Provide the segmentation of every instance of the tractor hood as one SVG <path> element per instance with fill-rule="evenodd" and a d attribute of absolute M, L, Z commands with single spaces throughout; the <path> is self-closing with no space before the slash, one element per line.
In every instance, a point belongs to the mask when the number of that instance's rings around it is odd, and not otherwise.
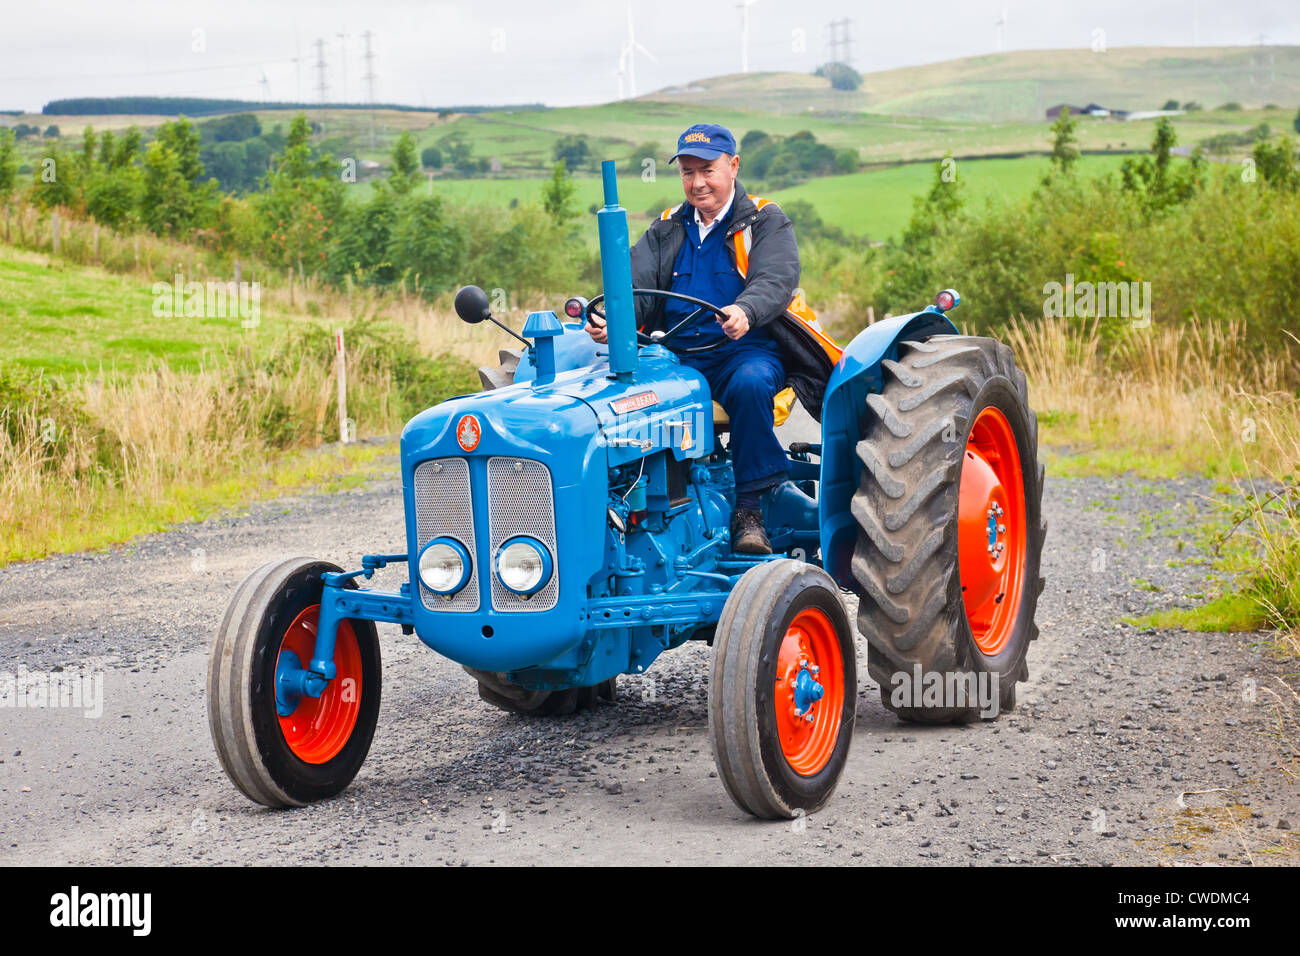
<path fill-rule="evenodd" d="M 660 450 L 670 450 L 678 460 L 708 455 L 713 451 L 712 406 L 707 384 L 701 374 L 681 364 L 671 352 L 657 345 L 641 348 L 636 383 L 621 383 L 611 379 L 607 362 L 563 372 L 546 382 L 533 378 L 502 388 L 453 398 L 412 418 L 401 435 L 403 460 L 471 454 L 511 455 L 540 459 L 561 455 L 584 459 L 596 447 L 605 447 L 612 467 Z"/>

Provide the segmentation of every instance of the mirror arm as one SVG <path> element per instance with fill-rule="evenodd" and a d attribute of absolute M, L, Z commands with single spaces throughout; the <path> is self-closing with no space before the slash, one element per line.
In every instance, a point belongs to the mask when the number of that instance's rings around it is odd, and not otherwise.
<path fill-rule="evenodd" d="M 523 343 L 525 347 L 531 348 L 533 343 L 521 336 L 489 314 L 485 317 L 493 323 Z"/>

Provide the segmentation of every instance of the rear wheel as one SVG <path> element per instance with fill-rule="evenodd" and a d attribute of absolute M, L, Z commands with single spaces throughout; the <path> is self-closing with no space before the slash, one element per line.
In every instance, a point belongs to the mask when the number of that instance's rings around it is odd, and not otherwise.
<path fill-rule="evenodd" d="M 338 671 L 319 698 L 305 697 L 277 700 L 277 676 L 283 669 L 303 667 L 312 659 L 323 584 L 321 573 L 342 570 L 333 564 L 306 558 L 292 558 L 267 564 L 251 573 L 235 591 L 212 645 L 206 690 L 210 732 L 222 766 L 236 787 L 252 800 L 270 807 L 300 806 L 338 794 L 350 784 L 367 756 L 378 718 L 381 687 L 380 648 L 373 621 L 340 621 L 334 659 Z"/>
<path fill-rule="evenodd" d="M 529 690 L 509 681 L 504 674 L 464 667 L 465 671 L 477 680 L 481 699 L 504 711 L 531 716 L 563 716 L 594 707 L 597 700 L 612 702 L 616 699 L 616 677 L 593 686 L 556 691 Z"/>
<path fill-rule="evenodd" d="M 852 735 L 856 697 L 856 664 L 852 629 L 836 584 L 821 568 L 790 559 L 776 559 L 747 570 L 729 596 L 716 629 L 709 693 L 710 735 L 719 775 L 729 795 L 740 808 L 760 818 L 787 818 L 813 812 L 824 805 L 834 791 L 846 761 Z"/>
<path fill-rule="evenodd" d="M 1040 513 L 1044 469 L 1037 459 L 1037 421 L 1028 404 L 1026 381 L 1007 346 L 988 338 L 937 335 L 923 342 L 900 342 L 898 360 L 883 362 L 883 389 L 868 397 L 868 422 L 857 450 L 864 469 L 851 509 L 860 529 L 851 569 L 860 595 L 859 628 L 868 641 L 868 672 L 880 684 L 882 703 L 904 719 L 933 723 L 967 720 L 1014 708 L 1016 683 L 1029 677 L 1025 654 L 1038 633 L 1033 614 L 1044 582 L 1038 573 L 1046 526 Z"/>

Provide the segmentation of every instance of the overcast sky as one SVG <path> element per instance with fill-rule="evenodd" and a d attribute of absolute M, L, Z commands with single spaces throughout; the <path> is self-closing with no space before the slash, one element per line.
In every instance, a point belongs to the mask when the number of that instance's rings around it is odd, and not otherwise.
<path fill-rule="evenodd" d="M 366 95 L 363 33 L 371 30 L 376 100 L 428 106 L 542 101 L 550 106 L 595 103 L 618 98 L 618 57 L 627 40 L 627 0 L 484 0 L 472 3 L 420 2 L 416 0 L 166 0 L 5 0 L 0 41 L 0 108 L 37 110 L 52 98 L 92 95 L 188 95 L 256 99 L 317 100 L 316 39 L 323 39 L 329 99 L 363 102 Z M 848 17 L 853 65 L 864 72 L 996 51 L 1002 10 L 1006 9 L 1006 49 L 1087 48 L 1100 27 L 1109 46 L 1300 44 L 1300 0 L 929 0 L 923 4 L 853 0 L 754 0 L 750 10 L 750 69 L 808 71 L 828 58 L 828 22 Z M 631 0 L 636 38 L 656 59 L 637 53 L 636 92 L 741 70 L 741 16 L 736 0 Z"/>

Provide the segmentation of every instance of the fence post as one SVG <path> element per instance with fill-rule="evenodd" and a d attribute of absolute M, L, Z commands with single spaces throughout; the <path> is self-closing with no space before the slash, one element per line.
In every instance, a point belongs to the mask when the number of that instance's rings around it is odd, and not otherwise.
<path fill-rule="evenodd" d="M 59 251 L 59 213 L 56 211 L 51 213 L 52 245 L 52 255 L 58 255 Z"/>
<path fill-rule="evenodd" d="M 339 328 L 336 332 L 336 356 L 339 432 L 341 444 L 346 444 L 350 442 L 346 405 L 346 365 L 343 330 Z"/>
<path fill-rule="evenodd" d="M 241 264 L 239 259 L 235 257 L 234 264 L 234 281 L 238 289 L 241 282 Z"/>

